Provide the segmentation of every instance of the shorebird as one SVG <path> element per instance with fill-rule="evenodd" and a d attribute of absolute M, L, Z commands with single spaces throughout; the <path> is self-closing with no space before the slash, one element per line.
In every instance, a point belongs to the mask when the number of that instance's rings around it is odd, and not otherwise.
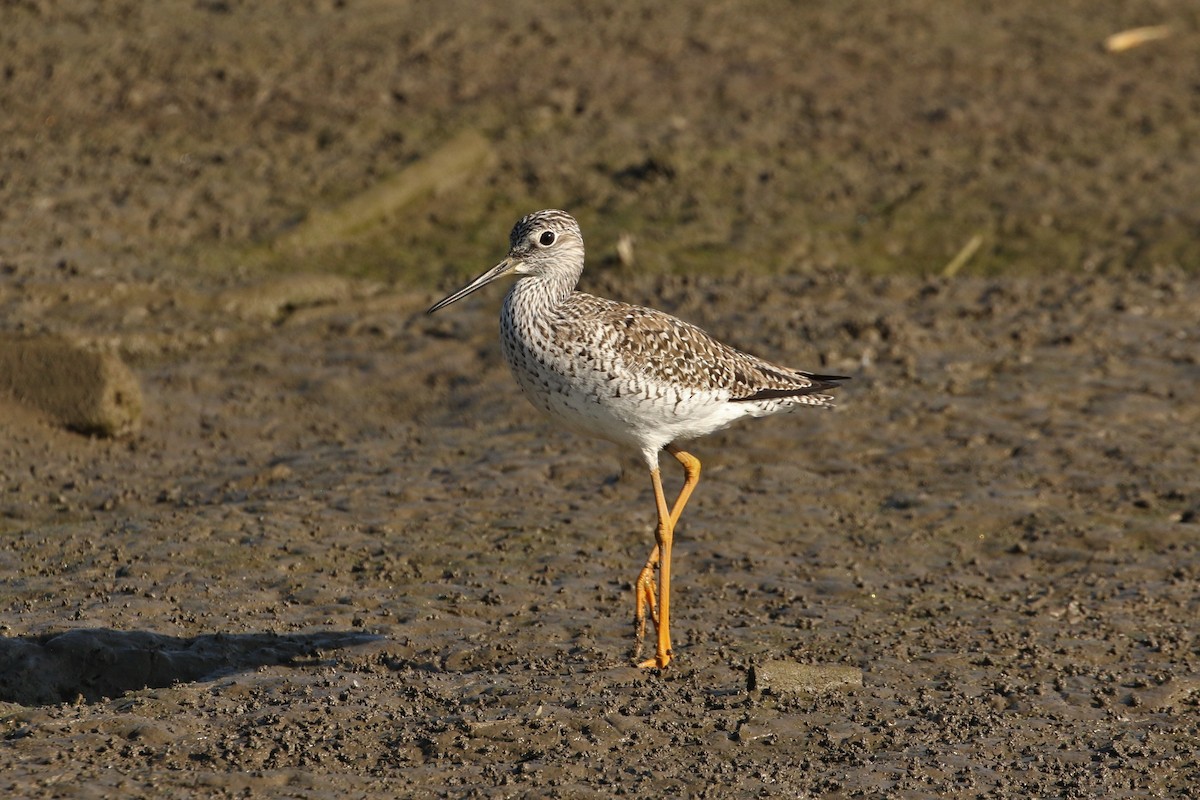
<path fill-rule="evenodd" d="M 518 276 L 503 300 L 500 317 L 502 349 L 515 379 L 531 403 L 572 430 L 638 449 L 650 470 L 657 515 L 655 545 L 635 582 L 635 660 L 641 667 L 665 669 L 672 658 L 670 631 L 671 554 L 675 527 L 700 477 L 701 462 L 676 444 L 714 432 L 744 417 L 761 417 L 803 406 L 829 407 L 833 398 L 825 392 L 847 377 L 817 374 L 778 366 L 724 344 L 697 327 L 662 312 L 575 291 L 584 266 L 584 241 L 575 218 L 560 210 L 542 210 L 520 219 L 511 231 L 508 257 L 429 309 L 431 314 L 512 273 Z M 686 477 L 676 501 L 668 508 L 661 480 L 659 455 L 665 448 L 682 466 Z M 656 626 L 657 644 L 654 658 L 639 662 L 648 614 Z"/>

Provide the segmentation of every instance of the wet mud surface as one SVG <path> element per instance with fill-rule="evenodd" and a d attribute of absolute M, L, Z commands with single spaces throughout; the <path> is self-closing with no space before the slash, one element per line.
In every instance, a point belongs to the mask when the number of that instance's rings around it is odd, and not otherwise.
<path fill-rule="evenodd" d="M 109 6 L 75 18 L 53 6 L 14 7 L 7 97 L 34 111 L 63 76 L 108 75 L 91 100 L 67 93 L 51 126 L 45 109 L 5 120 L 9 202 L 1 222 L 0 304 L 6 332 L 66 336 L 123 356 L 141 384 L 138 432 L 120 438 L 89 438 L 58 425 L 43 409 L 0 403 L 0 789 L 10 796 L 1180 796 L 1200 781 L 1200 283 L 1187 227 L 1196 220 L 1195 155 L 1181 144 L 1196 125 L 1197 88 L 1168 79 L 1194 69 L 1195 11 L 1114 4 L 1111 15 L 1014 4 L 990 18 L 949 19 L 918 3 L 817 13 L 807 23 L 838 57 L 770 60 L 794 25 L 771 26 L 771 6 L 738 20 L 751 37 L 723 34 L 720 15 L 624 18 L 616 11 L 586 21 L 597 34 L 573 50 L 569 36 L 582 22 L 531 14 L 506 21 L 319 3 L 287 18 L 230 4 L 185 4 L 172 20 Z M 631 668 L 633 579 L 652 544 L 653 496 L 638 455 L 555 429 L 519 396 L 494 341 L 499 289 L 429 317 L 422 311 L 447 288 L 502 256 L 513 215 L 545 204 L 580 210 L 593 263 L 584 289 L 666 309 L 741 347 L 786 364 L 852 375 L 834 411 L 753 420 L 689 446 L 704 463 L 703 478 L 678 530 L 673 578 L 675 660 L 665 674 Z M 322 271 L 222 270 L 197 252 L 225 257 L 434 148 L 445 131 L 471 124 L 493 131 L 498 160 L 473 184 L 419 201 L 395 238 L 375 243 L 402 273 L 383 280 L 364 250 Z M 897 186 L 871 159 L 904 98 L 925 97 L 959 130 L 893 128 L 894 151 L 924 186 L 888 234 L 864 222 L 859 237 L 839 210 L 873 207 Z M 735 137 L 780 177 L 803 170 L 789 159 L 828 158 L 835 181 L 808 190 L 686 159 L 729 159 L 719 127 L 736 118 L 734 99 L 762 121 L 748 138 Z M 1107 32 L 1168 17 L 1178 34 L 1116 62 L 1096 44 Z M 1004 48 L 988 49 L 1005 30 L 1020 54 L 998 84 L 992 128 L 962 64 L 998 70 Z M 560 76 L 531 111 L 494 126 L 496 86 L 513 102 L 536 93 L 526 73 Z M 811 85 L 807 156 L 780 132 L 800 118 L 779 83 Z M 1091 119 L 1083 86 L 1140 103 L 1143 137 L 1112 102 Z M 872 85 L 883 64 L 863 55 L 911 44 L 927 57 Z M 785 212 L 827 214 L 828 225 L 780 247 Z M 978 259 L 950 278 L 937 274 L 974 232 L 986 235 Z M 631 55 L 568 85 L 600 43 Z M 1023 145 L 985 169 L 955 149 Z M 928 258 L 930 269 L 880 275 L 876 258 Z M 1020 42 L 1087 41 L 1075 61 Z M 248 43 L 289 41 L 272 73 Z M 485 42 L 532 60 L 517 69 L 488 58 Z M 634 231 L 635 264 L 619 263 L 618 231 Z M 814 667 L 831 681 L 809 693 L 795 678 Z M 965 197 L 987 198 L 992 218 L 971 216 Z M 1061 85 L 1039 94 L 1038 76 L 1058 74 Z M 594 115 L 592 136 L 567 118 Z M 478 55 L 448 67 L 438 53 Z M 706 268 L 680 276 L 690 253 Z M 656 113 L 671 105 L 690 128 Z"/>

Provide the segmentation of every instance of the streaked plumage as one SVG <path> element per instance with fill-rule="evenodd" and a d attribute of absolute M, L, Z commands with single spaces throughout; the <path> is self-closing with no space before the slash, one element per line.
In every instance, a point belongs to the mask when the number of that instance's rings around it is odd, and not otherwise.
<path fill-rule="evenodd" d="M 675 442 L 695 438 L 720 429 L 745 416 L 760 417 L 801 406 L 830 406 L 832 397 L 824 393 L 844 377 L 809 373 L 778 366 L 723 344 L 700 329 L 660 311 L 601 298 L 574 290 L 584 266 L 584 244 L 577 222 L 563 211 L 545 210 L 523 217 L 511 231 L 509 257 L 461 290 L 432 306 L 431 313 L 512 272 L 520 276 L 503 299 L 500 328 L 503 351 L 518 383 L 533 404 L 575 430 L 637 448 L 647 462 L 660 498 L 659 453 L 666 447 L 685 467 L 689 479 L 674 511 L 664 515 L 665 503 L 659 502 L 659 541 L 662 551 L 658 656 L 650 665 L 665 667 L 670 658 L 667 614 L 669 589 L 669 544 L 677 517 L 699 477 L 699 461 L 675 447 Z M 639 622 L 644 624 L 643 605 L 653 613 L 657 602 L 645 576 L 657 566 L 660 547 L 655 548 L 637 586 Z"/>

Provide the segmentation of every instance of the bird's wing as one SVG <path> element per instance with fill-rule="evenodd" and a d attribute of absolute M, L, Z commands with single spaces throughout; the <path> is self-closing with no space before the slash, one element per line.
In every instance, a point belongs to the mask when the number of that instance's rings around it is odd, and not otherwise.
<path fill-rule="evenodd" d="M 592 353 L 607 353 L 626 370 L 635 372 L 646 380 L 690 389 L 728 392 L 730 401 L 753 401 L 812 395 L 834 387 L 844 376 L 820 375 L 778 366 L 720 342 L 699 328 L 660 311 L 575 292 L 563 303 L 555 327 L 555 335 L 589 349 Z"/>

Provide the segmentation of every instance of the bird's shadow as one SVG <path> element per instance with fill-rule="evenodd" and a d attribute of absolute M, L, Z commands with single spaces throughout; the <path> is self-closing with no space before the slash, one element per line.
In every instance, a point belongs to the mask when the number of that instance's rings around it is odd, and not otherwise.
<path fill-rule="evenodd" d="M 319 653 L 378 641 L 380 636 L 363 632 L 333 632 L 302 634 L 209 634 L 186 638 L 168 636 L 142 631 L 123 631 L 101 628 L 72 630 L 33 636 L 0 638 L 0 700 L 30 706 L 79 701 L 94 702 L 140 689 L 166 687 L 178 683 L 207 680 L 268 665 L 289 665 L 316 657 Z"/>

